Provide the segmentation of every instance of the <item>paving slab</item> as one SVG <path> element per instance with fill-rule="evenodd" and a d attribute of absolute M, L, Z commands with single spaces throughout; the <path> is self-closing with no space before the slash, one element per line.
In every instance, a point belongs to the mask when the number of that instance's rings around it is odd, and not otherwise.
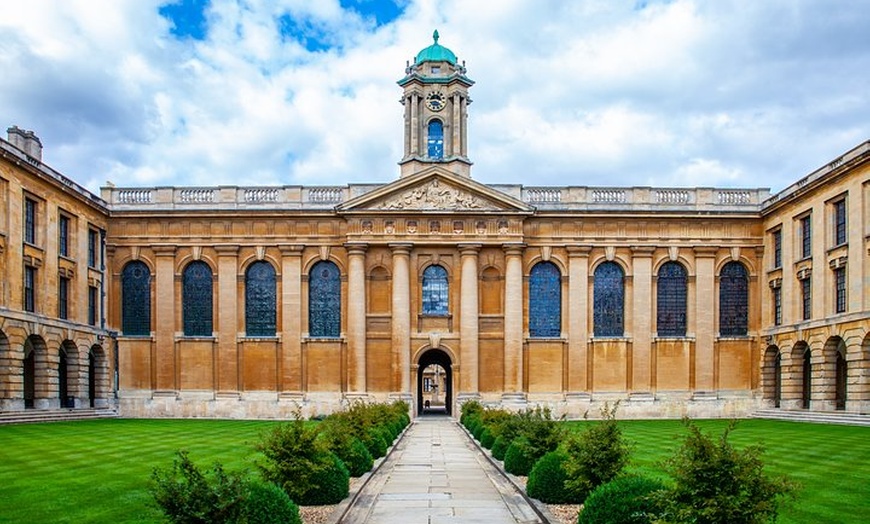
<path fill-rule="evenodd" d="M 349 524 L 543 524 L 547 522 L 533 508 L 525 498 L 489 461 L 452 418 L 445 416 L 426 416 L 415 420 L 390 455 L 366 483 L 339 522 Z"/>

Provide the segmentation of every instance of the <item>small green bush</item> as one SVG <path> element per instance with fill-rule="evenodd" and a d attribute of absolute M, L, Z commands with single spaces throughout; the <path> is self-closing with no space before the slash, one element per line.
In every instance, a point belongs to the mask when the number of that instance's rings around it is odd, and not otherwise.
<path fill-rule="evenodd" d="M 484 409 L 482 404 L 478 401 L 472 400 L 462 404 L 461 409 L 460 423 L 464 425 L 465 427 L 470 429 L 468 423 L 468 419 L 480 415 Z"/>
<path fill-rule="evenodd" d="M 727 440 L 737 421 L 732 421 L 718 440 L 705 434 L 686 418 L 685 423 L 689 430 L 685 440 L 674 456 L 665 463 L 666 469 L 673 479 L 674 484 L 658 494 L 664 510 L 664 520 L 670 523 L 757 524 L 776 521 L 780 499 L 793 494 L 797 487 L 793 482 L 783 477 L 770 477 L 763 472 L 764 466 L 761 456 L 764 450 L 756 444 L 737 451 Z"/>
<path fill-rule="evenodd" d="M 313 470 L 309 478 L 310 488 L 297 502 L 301 505 L 322 505 L 339 503 L 349 495 L 349 471 L 341 460 L 334 453 L 328 452 L 323 455 L 318 467 Z"/>
<path fill-rule="evenodd" d="M 486 427 L 481 434 L 480 441 L 481 446 L 487 449 L 491 449 L 494 443 L 495 439 L 492 434 L 492 433 L 488 427 Z"/>
<path fill-rule="evenodd" d="M 492 454 L 493 458 L 504 461 L 506 452 L 511 442 L 503 436 L 498 436 L 495 440 L 491 449 Z"/>
<path fill-rule="evenodd" d="M 318 440 L 324 442 L 327 448 L 338 456 L 345 463 L 352 477 L 358 477 L 372 469 L 374 460 L 371 454 L 360 439 L 355 436 L 346 418 L 330 416 L 318 425 Z"/>
<path fill-rule="evenodd" d="M 379 430 L 375 427 L 370 427 L 364 436 L 363 443 L 370 453 L 375 458 L 380 458 L 385 456 L 389 445 L 384 439 Z"/>
<path fill-rule="evenodd" d="M 624 476 L 615 479 L 596 488 L 586 499 L 578 520 L 578 524 L 648 524 L 656 521 L 661 511 L 660 504 L 650 495 L 664 488 L 664 484 L 658 480 L 639 476 Z"/>
<path fill-rule="evenodd" d="M 546 454 L 535 463 L 529 475 L 526 491 L 529 496 L 546 503 L 557 504 L 572 504 L 582 502 L 577 495 L 566 488 L 565 483 L 567 476 L 563 466 L 568 457 L 563 451 L 553 451 Z"/>
<path fill-rule="evenodd" d="M 582 500 L 597 487 L 615 478 L 627 465 L 629 461 L 630 449 L 623 436 L 616 420 L 618 403 L 611 408 L 606 403 L 602 410 L 602 420 L 588 427 L 580 435 L 573 435 L 564 442 L 563 446 L 568 456 L 564 466 L 567 476 L 566 487 Z"/>
<path fill-rule="evenodd" d="M 504 467 L 506 471 L 515 475 L 526 476 L 528 475 L 537 459 L 532 452 L 532 448 L 524 436 L 514 440 L 507 449 L 504 460 Z"/>
<path fill-rule="evenodd" d="M 486 426 L 481 421 L 477 423 L 476 423 L 472 432 L 473 437 L 480 442 L 480 438 L 484 430 L 485 431 L 486 430 Z"/>
<path fill-rule="evenodd" d="M 226 473 L 220 463 L 215 463 L 210 474 L 202 471 L 190 458 L 187 451 L 178 451 L 170 469 L 166 470 L 153 468 L 149 490 L 156 503 L 170 522 L 178 524 L 236 523 L 243 511 L 244 495 L 244 480 L 240 474 Z"/>
<path fill-rule="evenodd" d="M 244 507 L 244 524 L 302 524 L 298 506 L 291 500 L 284 490 L 272 483 L 254 481 L 248 483 Z"/>

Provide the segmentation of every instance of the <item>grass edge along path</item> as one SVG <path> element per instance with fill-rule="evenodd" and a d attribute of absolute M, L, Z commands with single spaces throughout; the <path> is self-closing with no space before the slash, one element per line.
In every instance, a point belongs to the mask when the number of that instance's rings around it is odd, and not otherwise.
<path fill-rule="evenodd" d="M 187 449 L 196 463 L 204 468 L 219 460 L 228 470 L 246 470 L 256 475 L 254 446 L 263 430 L 277 423 L 273 421 L 248 421 L 161 419 L 113 419 L 89 421 L 0 426 L 0 523 L 161 522 L 161 513 L 152 503 L 147 488 L 152 468 L 169 466 L 177 449 Z M 741 421 L 728 439 L 738 449 L 757 442 L 766 446 L 763 457 L 771 474 L 787 474 L 802 485 L 795 501 L 788 502 L 780 513 L 779 523 L 834 522 L 861 522 L 870 509 L 870 469 L 865 468 L 870 451 L 870 428 L 749 419 Z M 687 430 L 678 420 L 620 421 L 624 433 L 633 446 L 631 471 L 662 476 L 659 464 L 678 447 Z M 719 437 L 727 420 L 702 420 L 696 422 L 705 431 Z M 590 422 L 566 422 L 569 429 L 577 431 Z"/>

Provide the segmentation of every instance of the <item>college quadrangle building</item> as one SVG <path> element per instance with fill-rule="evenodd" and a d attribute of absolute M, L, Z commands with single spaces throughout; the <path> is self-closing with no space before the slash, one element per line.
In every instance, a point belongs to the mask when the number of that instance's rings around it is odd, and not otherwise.
<path fill-rule="evenodd" d="M 621 400 L 621 417 L 742 416 L 760 407 L 870 412 L 870 141 L 857 146 L 773 196 L 765 189 L 487 185 L 473 180 L 467 141 L 470 80 L 462 62 L 436 41 L 418 54 L 399 81 L 404 109 L 404 150 L 399 177 L 391 182 L 342 186 L 214 187 L 106 187 L 98 197 L 41 162 L 42 145 L 34 133 L 11 126 L 0 152 L 0 411 L 111 406 L 131 417 L 285 417 L 300 406 L 306 414 L 325 413 L 355 399 L 407 399 L 417 411 L 433 394 L 453 411 L 467 398 L 510 407 L 544 404 L 571 417 L 594 412 L 605 401 Z"/>

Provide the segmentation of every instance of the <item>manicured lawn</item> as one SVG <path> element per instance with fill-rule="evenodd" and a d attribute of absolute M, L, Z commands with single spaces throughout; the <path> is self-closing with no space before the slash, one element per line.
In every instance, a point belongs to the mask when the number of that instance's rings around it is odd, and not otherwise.
<path fill-rule="evenodd" d="M 0 523 L 159 522 L 161 513 L 152 506 L 147 487 L 152 467 L 170 465 L 176 449 L 187 449 L 198 464 L 209 465 L 217 460 L 233 471 L 244 468 L 253 471 L 256 453 L 252 447 L 263 430 L 275 422 L 191 420 L 104 420 L 64 423 L 0 426 Z M 870 510 L 870 428 L 750 420 L 742 421 L 729 439 L 738 447 L 759 441 L 767 446 L 765 457 L 771 472 L 788 474 L 803 485 L 797 501 L 790 503 L 781 514 L 780 522 L 798 523 L 833 522 L 864 522 Z M 672 454 L 685 430 L 679 421 L 623 421 L 624 432 L 634 444 L 633 469 L 658 475 L 657 463 Z M 720 435 L 726 421 L 700 421 L 700 427 Z M 585 423 L 569 423 L 576 431 Z"/>
<path fill-rule="evenodd" d="M 738 449 L 758 442 L 766 448 L 763 457 L 768 471 L 775 474 L 786 474 L 802 485 L 795 501 L 789 501 L 780 513 L 779 523 L 866 523 L 870 514 L 870 428 L 773 421 L 751 419 L 741 421 L 729 437 L 729 442 Z M 661 420 L 657 421 L 626 421 L 621 423 L 624 433 L 633 446 L 631 469 L 640 473 L 663 476 L 659 463 L 671 455 L 679 446 L 687 431 L 680 421 Z M 716 436 L 721 435 L 728 422 L 724 420 L 696 421 L 704 431 Z M 569 426 L 576 431 L 582 428 L 585 422 L 569 422 Z"/>

